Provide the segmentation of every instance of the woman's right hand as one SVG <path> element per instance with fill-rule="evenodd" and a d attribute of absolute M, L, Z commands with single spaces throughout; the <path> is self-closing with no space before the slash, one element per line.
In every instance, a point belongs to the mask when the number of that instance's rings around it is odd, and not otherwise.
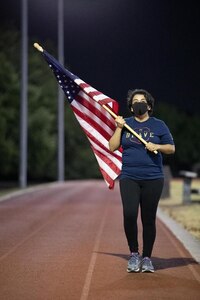
<path fill-rule="evenodd" d="M 117 116 L 117 118 L 115 120 L 116 123 L 118 128 L 123 128 L 123 127 L 125 123 L 125 121 L 123 117 L 121 116 Z"/>

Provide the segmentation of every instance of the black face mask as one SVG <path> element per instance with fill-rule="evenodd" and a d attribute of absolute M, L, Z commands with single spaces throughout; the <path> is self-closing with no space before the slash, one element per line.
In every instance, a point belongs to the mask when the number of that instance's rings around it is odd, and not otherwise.
<path fill-rule="evenodd" d="M 139 116 L 143 115 L 144 114 L 148 111 L 147 103 L 143 102 L 135 102 L 132 106 L 133 111 L 134 115 Z"/>

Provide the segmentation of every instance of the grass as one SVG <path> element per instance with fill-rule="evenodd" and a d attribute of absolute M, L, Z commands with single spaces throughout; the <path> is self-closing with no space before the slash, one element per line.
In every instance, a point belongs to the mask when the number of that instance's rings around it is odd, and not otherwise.
<path fill-rule="evenodd" d="M 5 189 L 6 188 L 0 189 L 0 197 L 13 192 L 16 191 L 20 190 L 19 189 L 17 186 L 16 188 L 13 188 Z"/>
<path fill-rule="evenodd" d="M 161 209 L 162 209 L 171 217 L 179 223 L 182 224 L 185 229 L 189 231 L 192 235 L 200 240 L 200 195 L 196 194 L 192 194 L 191 197 L 191 203 L 189 204 L 183 204 L 182 201 L 182 197 L 183 181 L 180 179 L 175 179 L 171 181 L 170 186 L 170 198 L 162 199 L 161 200 L 159 205 Z M 192 181 L 192 188 L 195 188 L 200 189 L 200 179 L 196 179 Z"/>

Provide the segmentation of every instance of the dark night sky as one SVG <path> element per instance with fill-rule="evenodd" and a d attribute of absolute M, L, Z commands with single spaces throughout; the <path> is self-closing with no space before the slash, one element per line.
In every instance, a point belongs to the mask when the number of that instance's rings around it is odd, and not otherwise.
<path fill-rule="evenodd" d="M 143 88 L 148 90 L 155 98 L 157 102 L 161 101 L 175 104 L 179 108 L 188 112 L 197 112 L 200 108 L 199 82 L 200 59 L 199 33 L 200 13 L 197 1 L 161 0 L 64 0 L 65 10 L 65 66 L 85 81 L 104 93 L 121 102 L 121 109 L 126 106 L 125 101 L 128 89 L 133 88 Z M 39 41 L 44 48 L 46 39 L 57 40 L 57 0 L 29 0 L 29 35 Z M 1 1 L 0 8 L 1 25 L 6 21 L 11 20 L 19 27 L 21 1 L 16 0 Z"/>

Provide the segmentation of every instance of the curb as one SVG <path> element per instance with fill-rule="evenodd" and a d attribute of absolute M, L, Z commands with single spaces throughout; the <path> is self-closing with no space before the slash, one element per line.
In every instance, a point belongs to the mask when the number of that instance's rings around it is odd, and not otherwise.
<path fill-rule="evenodd" d="M 2 202 L 11 199 L 11 198 L 19 196 L 25 194 L 33 193 L 33 192 L 42 190 L 46 188 L 59 187 L 63 185 L 63 182 L 51 182 L 53 183 L 48 183 L 37 185 L 32 187 L 28 187 L 23 189 L 19 189 L 18 191 L 11 192 L 5 195 L 0 197 L 0 202 Z"/>
<path fill-rule="evenodd" d="M 196 238 L 191 235 L 183 226 L 178 223 L 166 214 L 162 209 L 158 207 L 157 215 L 160 220 L 166 225 L 179 240 L 189 252 L 196 261 L 197 262 L 200 264 L 200 241 Z"/>

